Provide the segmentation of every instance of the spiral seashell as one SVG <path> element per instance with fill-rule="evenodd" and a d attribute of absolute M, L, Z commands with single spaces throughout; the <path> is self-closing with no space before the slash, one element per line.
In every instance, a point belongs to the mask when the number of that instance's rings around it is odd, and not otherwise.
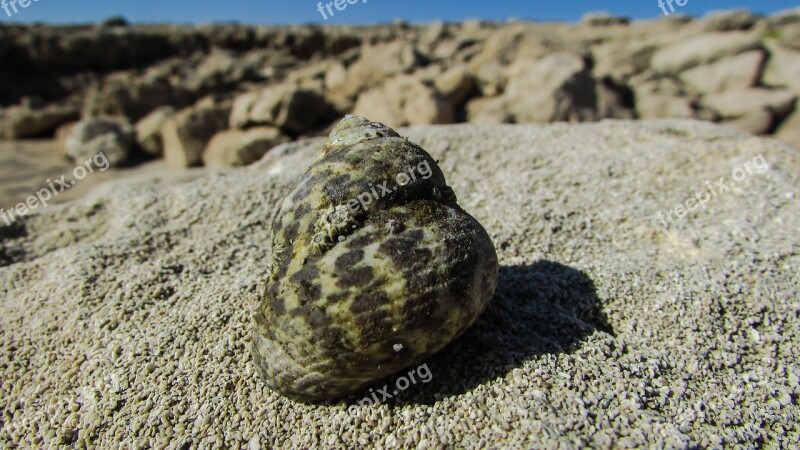
<path fill-rule="evenodd" d="M 476 220 L 460 208 L 438 165 L 425 150 L 401 137 L 393 129 L 357 116 L 346 116 L 333 130 L 320 154 L 281 203 L 272 223 L 272 250 L 269 275 L 254 315 L 255 328 L 252 348 L 255 364 L 262 379 L 275 391 L 301 401 L 311 402 L 335 398 L 359 391 L 378 380 L 404 368 L 418 364 L 461 335 L 487 307 L 497 285 L 498 260 L 490 237 Z"/>

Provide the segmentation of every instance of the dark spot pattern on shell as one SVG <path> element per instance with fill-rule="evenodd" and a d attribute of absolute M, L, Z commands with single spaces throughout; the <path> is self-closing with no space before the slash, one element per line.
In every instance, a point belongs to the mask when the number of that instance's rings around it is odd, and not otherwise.
<path fill-rule="evenodd" d="M 321 153 L 282 202 L 272 221 L 273 266 L 254 319 L 255 330 L 252 348 L 256 370 L 271 389 L 296 400 L 310 402 L 332 399 L 363 390 L 373 383 L 397 371 L 422 362 L 462 334 L 486 308 L 496 288 L 498 265 L 492 240 L 478 222 L 456 204 L 456 197 L 434 159 L 422 148 L 408 141 L 386 126 L 357 116 L 346 116 L 332 132 Z"/>

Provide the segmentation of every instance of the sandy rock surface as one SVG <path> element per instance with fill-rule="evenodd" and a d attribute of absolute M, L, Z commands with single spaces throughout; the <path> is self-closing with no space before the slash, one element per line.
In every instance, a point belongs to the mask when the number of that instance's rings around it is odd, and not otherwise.
<path fill-rule="evenodd" d="M 464 208 L 481 221 L 495 242 L 501 265 L 499 286 L 490 308 L 464 336 L 426 363 L 432 377 L 393 395 L 400 378 L 385 380 L 392 397 L 377 404 L 359 404 L 360 395 L 329 405 L 299 405 L 274 394 L 256 377 L 249 350 L 253 293 L 267 275 L 269 223 L 276 203 L 314 157 L 321 140 L 285 144 L 248 168 L 211 173 L 185 184 L 110 183 L 82 200 L 43 209 L 0 230 L 0 285 L 5 294 L 0 307 L 0 444 L 26 447 L 147 446 L 238 448 L 464 447 L 552 448 L 648 446 L 666 448 L 772 445 L 787 448 L 798 444 L 800 354 L 799 153 L 782 144 L 698 121 L 603 122 L 593 124 L 420 126 L 402 132 L 434 154 Z M 710 199 L 688 212 L 679 207 L 704 192 Z"/>

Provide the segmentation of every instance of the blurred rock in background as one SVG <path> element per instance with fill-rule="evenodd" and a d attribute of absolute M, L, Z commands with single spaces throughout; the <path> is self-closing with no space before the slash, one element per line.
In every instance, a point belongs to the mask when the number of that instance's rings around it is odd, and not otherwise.
<path fill-rule="evenodd" d="M 701 19 L 671 16 L 657 21 L 633 21 L 604 14 L 589 14 L 578 24 L 511 22 L 506 24 L 479 22 L 330 27 L 281 27 L 230 25 L 129 25 L 123 20 L 110 20 L 96 26 L 0 25 L 1 138 L 12 140 L 53 136 L 58 130 L 62 141 L 101 118 L 133 131 L 134 142 L 115 143 L 122 164 L 163 157 L 171 167 L 248 165 L 256 160 L 274 144 L 323 133 L 344 114 L 354 112 L 394 126 L 464 122 L 489 123 L 522 123 L 613 119 L 696 118 L 722 123 L 749 133 L 774 136 L 800 149 L 800 12 L 795 10 L 764 18 L 745 11 L 714 12 Z M 101 145 L 75 138 L 68 154 L 83 158 Z"/>

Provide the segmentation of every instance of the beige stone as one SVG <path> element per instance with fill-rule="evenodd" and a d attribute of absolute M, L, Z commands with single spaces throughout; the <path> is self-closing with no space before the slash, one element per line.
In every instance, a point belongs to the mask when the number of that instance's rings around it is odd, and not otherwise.
<path fill-rule="evenodd" d="M 759 80 L 765 56 L 763 50 L 754 50 L 706 65 L 702 65 L 686 71 L 680 75 L 681 80 L 689 87 L 698 93 L 713 93 L 731 90 L 739 90 L 755 86 Z"/>
<path fill-rule="evenodd" d="M 511 122 L 512 118 L 509 112 L 504 98 L 500 96 L 494 97 L 484 97 L 473 99 L 467 103 L 467 119 L 470 123 L 491 124 L 507 123 Z"/>
<path fill-rule="evenodd" d="M 227 128 L 228 119 L 231 109 L 230 102 L 215 103 L 206 101 L 180 111 L 165 121 L 161 129 L 164 154 L 165 160 L 170 167 L 181 168 L 201 165 L 203 152 L 209 140 L 218 132 Z"/>
<path fill-rule="evenodd" d="M 800 51 L 791 50 L 771 41 L 767 47 L 770 56 L 765 69 L 763 79 L 763 83 L 770 86 L 785 86 L 800 96 Z"/>
<path fill-rule="evenodd" d="M 259 91 L 246 93 L 236 98 L 234 102 L 229 121 L 232 128 L 243 128 L 266 125 L 279 127 L 286 132 L 295 133 L 305 132 L 317 125 L 319 120 L 326 112 L 326 101 L 319 92 L 301 87 L 296 84 L 287 82 L 279 85 L 270 86 Z"/>
<path fill-rule="evenodd" d="M 471 95 L 475 88 L 475 84 L 474 79 L 465 65 L 458 65 L 447 70 L 435 79 L 435 87 L 442 96 L 454 106 L 462 105 L 465 100 Z"/>
<path fill-rule="evenodd" d="M 203 162 L 205 166 L 213 168 L 245 166 L 257 161 L 269 150 L 276 145 L 289 141 L 288 137 L 282 134 L 277 127 L 259 127 L 246 130 L 231 129 L 219 132 L 210 140 L 203 153 Z"/>
<path fill-rule="evenodd" d="M 720 114 L 723 118 L 732 119 L 744 116 L 753 111 L 764 109 L 771 111 L 777 120 L 781 120 L 792 111 L 797 95 L 787 90 L 772 90 L 761 88 L 751 88 L 734 91 L 730 91 L 713 95 L 708 95 L 703 98 L 703 103 Z"/>
<path fill-rule="evenodd" d="M 517 123 L 590 120 L 596 118 L 596 100 L 595 83 L 582 57 L 569 53 L 557 53 L 536 61 L 518 61 L 509 70 L 509 83 L 504 95 L 509 111 Z"/>
<path fill-rule="evenodd" d="M 676 74 L 688 69 L 759 48 L 761 44 L 757 34 L 748 32 L 717 32 L 715 33 L 705 33 L 691 37 L 687 37 L 661 49 L 654 54 L 651 63 L 654 70 L 661 73 Z"/>
<path fill-rule="evenodd" d="M 143 151 L 153 156 L 163 156 L 163 146 L 161 134 L 161 129 L 168 118 L 175 114 L 175 109 L 170 106 L 165 106 L 155 110 L 137 122 L 135 125 L 136 140 Z"/>
<path fill-rule="evenodd" d="M 393 127 L 418 124 L 437 124 L 450 123 L 455 119 L 451 106 L 439 96 L 436 90 L 411 75 L 401 75 L 387 81 L 387 82 L 360 95 L 355 105 L 353 113 L 381 122 Z"/>

